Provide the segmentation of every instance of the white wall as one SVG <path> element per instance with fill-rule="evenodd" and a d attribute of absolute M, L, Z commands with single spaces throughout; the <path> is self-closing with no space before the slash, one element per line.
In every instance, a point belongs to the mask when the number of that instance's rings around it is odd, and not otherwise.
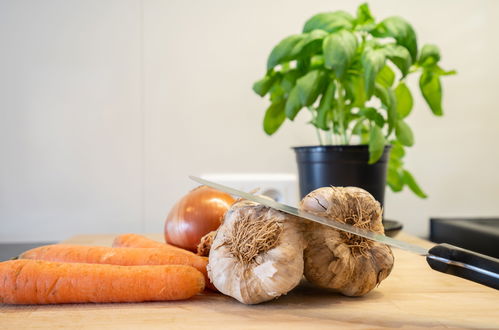
<path fill-rule="evenodd" d="M 196 1 L 97 1 L 28 1 L 0 0 L 0 241 L 46 241 L 63 239 L 78 233 L 156 232 L 162 231 L 163 220 L 172 204 L 194 185 L 187 178 L 188 174 L 235 172 L 296 172 L 292 146 L 316 143 L 313 129 L 306 125 L 307 114 L 300 115 L 295 125 L 286 124 L 274 137 L 267 137 L 260 127 L 267 102 L 252 94 L 251 84 L 264 73 L 266 57 L 275 43 L 285 36 L 299 31 L 304 21 L 316 12 L 341 9 L 353 12 L 359 1 L 232 1 L 228 0 Z M 499 47 L 497 42 L 499 1 L 489 0 L 394 1 L 371 1 L 371 9 L 378 18 L 396 15 L 404 16 L 415 26 L 420 42 L 431 42 L 441 46 L 444 67 L 458 69 L 459 75 L 445 79 L 444 118 L 433 118 L 419 96 L 410 119 L 416 138 L 416 146 L 407 154 L 407 164 L 430 196 L 428 200 L 420 200 L 409 192 L 388 193 L 386 200 L 387 217 L 402 221 L 409 232 L 422 236 L 427 235 L 429 216 L 499 216 L 499 154 L 496 142 L 499 138 L 499 111 L 496 100 L 499 81 Z"/>

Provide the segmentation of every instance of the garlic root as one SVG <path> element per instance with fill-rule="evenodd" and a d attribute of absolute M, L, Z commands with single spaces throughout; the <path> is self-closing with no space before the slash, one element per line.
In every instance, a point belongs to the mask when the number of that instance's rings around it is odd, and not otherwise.
<path fill-rule="evenodd" d="M 197 247 L 197 255 L 204 256 L 208 256 L 215 236 L 216 234 L 216 230 L 210 232 L 201 238 L 200 242 Z"/>

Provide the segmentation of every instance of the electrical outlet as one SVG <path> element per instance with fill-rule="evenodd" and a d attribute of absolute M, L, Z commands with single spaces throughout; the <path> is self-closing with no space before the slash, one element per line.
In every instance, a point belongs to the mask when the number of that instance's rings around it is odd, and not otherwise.
<path fill-rule="evenodd" d="M 294 206 L 297 206 L 299 198 L 296 175 L 292 174 L 278 173 L 257 173 L 253 174 L 247 173 L 222 173 L 218 174 L 214 173 L 201 175 L 202 178 L 238 189 L 247 192 L 252 192 L 256 189 L 258 189 L 257 194 L 265 195 L 272 198 L 278 202 Z"/>

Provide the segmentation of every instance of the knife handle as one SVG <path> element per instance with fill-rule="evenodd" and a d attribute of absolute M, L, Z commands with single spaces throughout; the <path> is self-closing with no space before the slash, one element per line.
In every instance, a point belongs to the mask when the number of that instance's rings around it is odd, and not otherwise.
<path fill-rule="evenodd" d="M 437 271 L 467 279 L 487 286 L 499 290 L 499 259 L 454 246 L 449 244 L 443 243 L 435 246 L 428 251 L 429 254 L 426 259 L 431 268 Z"/>

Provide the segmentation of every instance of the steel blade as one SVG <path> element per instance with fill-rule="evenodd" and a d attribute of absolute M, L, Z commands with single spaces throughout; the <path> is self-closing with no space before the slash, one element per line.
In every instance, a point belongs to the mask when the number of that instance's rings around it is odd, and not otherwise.
<path fill-rule="evenodd" d="M 277 210 L 306 219 L 340 230 L 382 243 L 414 253 L 419 255 L 426 256 L 428 255 L 428 250 L 420 246 L 401 241 L 379 234 L 365 230 L 343 223 L 309 213 L 288 205 L 242 191 L 217 183 L 193 176 L 189 176 L 189 178 L 199 183 L 242 198 L 256 202 Z"/>

